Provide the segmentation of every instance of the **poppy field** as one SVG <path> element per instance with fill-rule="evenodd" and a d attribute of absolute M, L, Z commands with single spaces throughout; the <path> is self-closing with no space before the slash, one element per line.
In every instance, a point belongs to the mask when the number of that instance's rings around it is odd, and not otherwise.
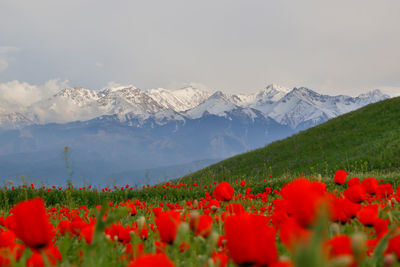
<path fill-rule="evenodd" d="M 208 184 L 169 182 L 163 184 L 138 188 L 128 185 L 121 187 L 92 188 L 91 186 L 78 188 L 54 186 L 50 187 L 27 184 L 20 186 L 4 186 L 0 190 L 0 266 L 206 266 L 210 267 L 241 266 L 400 266 L 400 187 L 395 182 L 377 178 L 361 178 L 353 177 L 339 169 L 333 177 L 309 177 L 301 176 L 276 183 L 270 175 L 261 181 L 242 180 L 215 182 Z"/>

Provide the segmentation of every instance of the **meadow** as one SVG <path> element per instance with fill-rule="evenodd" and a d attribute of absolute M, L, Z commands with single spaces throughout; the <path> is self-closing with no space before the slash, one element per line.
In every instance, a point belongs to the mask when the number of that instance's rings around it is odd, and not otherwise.
<path fill-rule="evenodd" d="M 75 188 L 70 177 L 65 186 L 33 184 L 23 180 L 22 184 L 6 183 L 0 188 L 0 266 L 202 266 L 213 267 L 236 266 L 305 266 L 309 267 L 330 266 L 400 266 L 400 130 L 400 98 L 394 98 L 368 106 L 259 149 L 236 156 L 176 180 L 154 185 L 116 185 L 101 187 L 90 185 Z"/>
<path fill-rule="evenodd" d="M 394 173 L 371 177 L 372 173 L 357 174 L 338 171 L 333 177 L 311 176 L 274 177 L 268 173 L 263 180 L 247 179 L 185 184 L 181 182 L 172 182 L 139 188 L 128 185 L 100 188 L 88 186 L 79 188 L 38 186 L 31 184 L 3 187 L 0 191 L 0 266 L 317 266 L 399 266 L 400 251 L 399 212 L 400 190 L 398 186 L 398 174 Z"/>

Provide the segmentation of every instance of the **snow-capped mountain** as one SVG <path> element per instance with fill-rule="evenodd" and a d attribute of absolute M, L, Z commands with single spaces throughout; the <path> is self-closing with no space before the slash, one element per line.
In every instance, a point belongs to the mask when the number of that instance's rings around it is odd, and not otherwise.
<path fill-rule="evenodd" d="M 236 113 L 240 112 L 251 118 L 257 117 L 254 111 L 260 111 L 265 118 L 271 118 L 283 125 L 287 125 L 294 129 L 303 129 L 323 122 L 327 120 L 369 104 L 388 98 L 390 97 L 378 90 L 354 97 L 341 95 L 337 96 L 323 95 L 304 87 L 290 89 L 273 84 L 256 93 L 250 94 L 228 94 L 218 91 L 213 94 L 190 86 L 175 90 L 169 90 L 161 88 L 146 90 L 142 90 L 133 86 L 123 86 L 98 90 L 91 90 L 83 88 L 67 88 L 49 98 L 33 104 L 24 111 L 18 113 L 21 118 L 21 123 L 15 123 L 15 115 L 1 112 L 2 118 L 0 125 L 4 128 L 22 127 L 30 124 L 61 123 L 90 120 L 102 116 L 115 115 L 122 121 L 136 119 L 135 127 L 141 127 L 145 121 L 150 119 L 157 124 L 164 124 L 171 120 L 183 121 L 187 119 L 198 119 L 206 115 L 214 115 L 227 118 L 229 113 L 235 110 Z"/>
<path fill-rule="evenodd" d="M 256 93 L 247 95 L 239 94 L 227 94 L 220 91 L 212 93 L 191 87 L 171 91 L 163 89 L 142 90 L 133 86 L 122 86 L 97 90 L 91 90 L 83 88 L 67 88 L 56 94 L 33 104 L 25 109 L 21 107 L 17 112 L 7 112 L 8 105 L 0 105 L 0 180 L 18 176 L 22 174 L 37 178 L 45 177 L 56 180 L 65 177 L 64 159 L 61 152 L 66 145 L 71 147 L 75 179 L 79 181 L 83 176 L 103 184 L 108 179 L 122 172 L 134 173 L 133 170 L 185 164 L 206 159 L 223 159 L 253 149 L 261 147 L 273 141 L 287 137 L 301 130 L 318 124 L 341 114 L 390 97 L 377 90 L 356 97 L 323 95 L 303 87 L 290 90 L 276 85 L 270 85 Z"/>
<path fill-rule="evenodd" d="M 1 128 L 8 129 L 19 129 L 29 125 L 31 125 L 35 123 L 29 119 L 22 114 L 17 112 L 12 112 L 14 113 L 4 114 L 0 114 L 0 130 Z"/>
<path fill-rule="evenodd" d="M 185 112 L 185 115 L 193 119 L 201 118 L 202 116 L 210 114 L 219 116 L 226 117 L 226 113 L 234 109 L 240 107 L 234 104 L 234 97 L 227 95 L 220 91 L 217 91 L 197 106 Z"/>
<path fill-rule="evenodd" d="M 375 90 L 369 93 L 361 95 L 355 98 L 341 95 L 337 96 L 322 95 L 302 86 L 301 88 L 295 88 L 278 101 L 271 105 L 271 111 L 267 114 L 281 124 L 287 125 L 294 129 L 299 127 L 303 129 L 316 125 L 343 114 L 357 109 L 368 104 L 377 102 L 389 98 L 389 96 L 381 93 L 379 90 Z"/>
<path fill-rule="evenodd" d="M 208 98 L 211 94 L 210 92 L 197 89 L 191 86 L 190 86 L 175 90 L 169 90 L 161 88 L 155 89 L 151 89 L 146 92 L 152 98 L 160 105 L 166 108 L 174 110 L 178 112 L 182 112 L 193 108 L 197 106 Z"/>
<path fill-rule="evenodd" d="M 243 106 L 249 105 L 254 107 L 258 107 L 260 108 L 265 105 L 271 104 L 278 101 L 282 98 L 288 93 L 290 92 L 290 89 L 274 84 L 270 84 L 272 85 L 269 85 L 264 89 L 256 93 L 248 95 L 239 94 L 237 96 L 240 100 L 239 104 Z"/>

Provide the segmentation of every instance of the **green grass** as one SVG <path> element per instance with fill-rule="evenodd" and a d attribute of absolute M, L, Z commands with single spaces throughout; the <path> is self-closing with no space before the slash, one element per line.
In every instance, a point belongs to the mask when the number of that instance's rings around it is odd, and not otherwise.
<path fill-rule="evenodd" d="M 314 127 L 282 140 L 274 142 L 265 147 L 230 158 L 184 177 L 179 180 L 185 183 L 195 181 L 203 183 L 207 183 L 211 181 L 232 180 L 244 178 L 259 180 L 266 178 L 271 174 L 275 177 L 295 176 L 303 173 L 307 175 L 321 174 L 323 176 L 332 176 L 336 170 L 341 169 L 351 172 L 378 172 L 383 175 L 390 173 L 400 173 L 400 97 L 376 103 L 338 117 L 318 126 Z"/>

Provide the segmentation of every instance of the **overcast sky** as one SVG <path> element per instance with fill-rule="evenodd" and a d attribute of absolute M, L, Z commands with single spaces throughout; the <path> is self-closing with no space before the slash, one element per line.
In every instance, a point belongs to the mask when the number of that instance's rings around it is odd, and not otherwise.
<path fill-rule="evenodd" d="M 160 87 L 175 88 L 193 82 L 203 84 L 213 90 L 221 90 L 232 93 L 248 93 L 258 91 L 272 82 L 288 87 L 305 86 L 322 93 L 354 95 L 377 88 L 400 90 L 400 0 L 338 0 L 332 1 L 310 0 L 195 0 L 139 0 L 0 0 L 0 83 L 7 84 L 15 80 L 46 90 L 55 86 L 50 80 L 59 79 L 59 84 L 77 86 L 95 89 L 104 87 L 110 82 L 133 85 L 145 89 Z"/>

